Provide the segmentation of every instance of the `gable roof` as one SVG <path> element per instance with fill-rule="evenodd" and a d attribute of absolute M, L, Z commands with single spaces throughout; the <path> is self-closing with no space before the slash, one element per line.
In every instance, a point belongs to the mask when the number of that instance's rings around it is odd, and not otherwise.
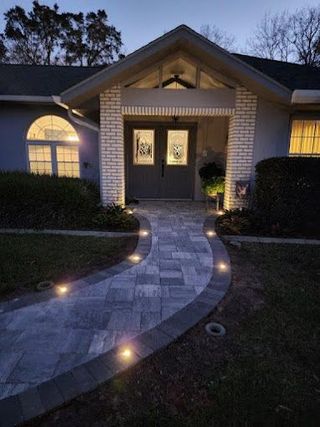
<path fill-rule="evenodd" d="M 235 53 L 233 55 L 243 61 L 277 81 L 291 90 L 299 89 L 314 90 L 320 89 L 320 68 L 316 67 L 293 63 L 275 60 L 273 60 Z"/>
<path fill-rule="evenodd" d="M 56 95 L 60 95 L 61 92 L 98 72 L 104 67 L 55 66 L 27 65 L 4 64 L 0 64 L 0 95 L 49 96 Z"/>
<path fill-rule="evenodd" d="M 177 48 L 187 48 L 194 54 L 197 50 L 205 60 L 213 60 L 221 73 L 231 72 L 235 80 L 238 78 L 254 89 L 259 89 L 265 92 L 272 91 L 288 100 L 291 95 L 291 91 L 296 89 L 315 90 L 320 89 L 320 69 L 314 67 L 234 53 L 229 53 L 186 26 L 182 25 L 134 52 L 122 60 L 108 67 L 103 66 L 91 67 L 69 66 L 52 66 L 30 65 L 0 64 L 0 96 L 29 96 L 42 97 L 62 94 L 62 99 L 71 103 L 78 98 L 88 98 L 101 90 L 124 75 L 131 75 L 146 64 L 152 64 L 158 58 L 166 52 L 171 53 Z"/>
<path fill-rule="evenodd" d="M 161 60 L 171 53 L 181 50 L 192 55 L 210 67 L 227 76 L 246 87 L 253 92 L 270 98 L 279 102 L 290 103 L 291 97 L 291 90 L 254 67 L 232 54 L 228 52 L 186 26 L 182 25 L 167 33 L 141 48 L 130 54 L 123 59 L 83 81 L 68 89 L 61 94 L 62 102 L 72 106 L 75 106 L 97 95 L 108 88 L 141 71 Z"/>

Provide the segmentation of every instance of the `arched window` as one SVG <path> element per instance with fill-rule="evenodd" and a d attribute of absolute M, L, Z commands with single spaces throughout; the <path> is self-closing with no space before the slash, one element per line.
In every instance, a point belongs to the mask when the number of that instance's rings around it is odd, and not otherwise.
<path fill-rule="evenodd" d="M 30 172 L 42 174 L 55 174 L 59 176 L 80 177 L 79 152 L 79 138 L 75 129 L 67 120 L 55 115 L 47 115 L 39 118 L 32 123 L 27 133 L 28 159 Z"/>

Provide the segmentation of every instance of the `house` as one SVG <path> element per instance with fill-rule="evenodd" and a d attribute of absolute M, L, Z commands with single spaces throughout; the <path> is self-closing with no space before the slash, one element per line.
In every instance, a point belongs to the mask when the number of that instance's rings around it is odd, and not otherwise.
<path fill-rule="evenodd" d="M 236 185 L 253 182 L 256 162 L 269 157 L 292 155 L 320 156 L 320 72 L 317 68 L 229 53 L 184 25 L 155 40 L 109 67 L 72 67 L 54 66 L 0 65 L 0 170 L 24 170 L 85 178 L 99 182 L 102 202 L 124 204 L 126 196 L 141 199 L 202 199 L 198 171 L 205 162 L 215 161 L 226 168 L 225 208 L 230 209 L 242 206 L 247 202 L 237 196 Z"/>

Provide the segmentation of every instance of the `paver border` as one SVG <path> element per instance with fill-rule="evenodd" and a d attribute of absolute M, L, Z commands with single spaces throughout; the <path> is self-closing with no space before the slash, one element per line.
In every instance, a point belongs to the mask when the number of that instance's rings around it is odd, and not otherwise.
<path fill-rule="evenodd" d="M 222 239 L 229 242 L 259 243 L 276 244 L 281 244 L 316 245 L 320 245 L 320 240 L 318 239 L 291 238 L 275 237 L 267 237 L 251 236 L 229 235 L 222 235 Z"/>
<path fill-rule="evenodd" d="M 168 345 L 192 327 L 213 310 L 225 295 L 231 283 L 231 268 L 229 256 L 222 242 L 215 233 L 207 233 L 214 230 L 215 217 L 209 217 L 204 222 L 203 229 L 212 250 L 213 258 L 213 273 L 207 286 L 192 302 L 152 329 L 145 332 L 91 360 L 51 379 L 16 395 L 0 400 L 0 418 L 2 427 L 11 427 L 30 420 L 64 404 L 79 395 L 92 390 L 121 372 L 135 365 L 155 352 Z M 132 357 L 127 360 L 118 357 L 125 346 L 132 350 Z"/>
<path fill-rule="evenodd" d="M 67 230 L 55 229 L 43 229 L 39 230 L 35 229 L 5 228 L 0 228 L 0 234 L 29 234 L 44 235 L 42 234 L 57 235 L 75 236 L 84 237 L 128 237 L 133 236 L 138 234 L 138 231 L 128 232 L 117 232 L 105 231 L 83 230 L 71 230 L 65 229 Z"/>
<path fill-rule="evenodd" d="M 68 295 L 76 290 L 82 289 L 82 288 L 93 285 L 99 282 L 122 272 L 139 263 L 129 260 L 131 259 L 126 259 L 121 262 L 105 269 L 97 271 L 89 275 L 74 281 L 68 283 Z M 30 305 L 35 304 L 49 300 L 58 296 L 55 287 L 41 292 L 36 292 L 24 295 L 22 297 L 16 298 L 6 301 L 0 303 L 0 314 L 1 314 Z M 150 221 L 145 217 L 137 214 L 134 215 L 138 220 L 140 225 L 139 232 L 134 234 L 138 236 L 138 242 L 134 254 L 139 254 L 140 258 L 140 262 L 144 260 L 150 252 L 152 244 L 152 233 Z M 142 235 L 140 231 L 147 231 L 147 235 Z"/>

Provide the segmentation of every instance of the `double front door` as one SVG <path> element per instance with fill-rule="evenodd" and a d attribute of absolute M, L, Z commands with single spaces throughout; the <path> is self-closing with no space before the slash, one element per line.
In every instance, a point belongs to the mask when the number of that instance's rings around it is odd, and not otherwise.
<path fill-rule="evenodd" d="M 194 169 L 196 138 L 196 125 L 148 124 L 145 125 L 137 123 L 133 124 L 127 123 L 125 127 L 126 169 L 126 192 L 128 198 L 149 199 L 193 199 Z"/>

